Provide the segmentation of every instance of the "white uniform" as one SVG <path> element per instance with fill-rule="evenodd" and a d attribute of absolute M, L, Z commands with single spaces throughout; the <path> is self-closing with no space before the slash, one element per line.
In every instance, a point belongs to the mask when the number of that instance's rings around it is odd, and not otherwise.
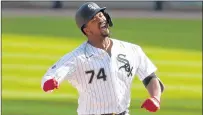
<path fill-rule="evenodd" d="M 149 59 L 142 50 L 140 46 L 111 38 L 113 45 L 111 51 L 111 56 L 105 51 L 101 49 L 95 47 L 86 42 L 81 45 L 73 51 L 64 56 L 50 68 L 44 76 L 42 80 L 42 88 L 45 81 L 49 79 L 55 77 L 60 84 L 63 80 L 67 80 L 79 91 L 78 107 L 77 111 L 79 115 L 97 114 L 114 113 L 120 113 L 124 111 L 128 112 L 128 108 L 130 104 L 130 98 L 131 84 L 133 79 L 135 75 L 138 75 L 139 79 L 142 80 L 146 77 L 157 70 L 155 66 Z"/>

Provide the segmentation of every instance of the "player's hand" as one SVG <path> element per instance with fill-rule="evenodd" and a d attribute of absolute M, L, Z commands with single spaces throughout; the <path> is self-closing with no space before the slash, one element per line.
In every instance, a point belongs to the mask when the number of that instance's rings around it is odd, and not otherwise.
<path fill-rule="evenodd" d="M 150 112 L 155 112 L 160 109 L 160 102 L 156 97 L 153 97 L 146 99 L 142 105 L 141 108 L 144 108 Z"/>
<path fill-rule="evenodd" d="M 48 80 L 44 83 L 43 90 L 46 92 L 52 90 L 60 88 L 59 87 L 58 82 L 54 79 L 50 79 Z"/>

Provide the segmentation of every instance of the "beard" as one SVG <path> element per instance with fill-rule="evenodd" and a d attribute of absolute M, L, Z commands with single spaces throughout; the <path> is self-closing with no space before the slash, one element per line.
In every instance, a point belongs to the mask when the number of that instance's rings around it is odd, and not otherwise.
<path fill-rule="evenodd" d="M 107 29 L 101 31 L 101 36 L 105 38 L 106 37 L 110 37 L 110 32 L 109 28 L 105 28 Z"/>
<path fill-rule="evenodd" d="M 106 21 L 106 23 L 102 25 L 102 24 L 99 25 L 100 33 L 101 36 L 104 37 L 110 37 L 110 32 L 108 23 Z"/>

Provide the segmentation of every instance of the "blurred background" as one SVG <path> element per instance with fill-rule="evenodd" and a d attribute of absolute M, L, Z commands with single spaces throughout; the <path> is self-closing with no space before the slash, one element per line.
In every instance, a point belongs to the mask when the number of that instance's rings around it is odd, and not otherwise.
<path fill-rule="evenodd" d="M 77 92 L 68 82 L 64 81 L 59 89 L 51 93 L 44 93 L 41 88 L 41 80 L 47 69 L 61 57 L 67 53 L 74 49 L 87 39 L 76 26 L 74 16 L 77 8 L 84 2 L 78 1 L 73 2 L 63 1 L 48 1 L 44 2 L 36 1 L 3 1 L 2 4 L 2 111 L 2 115 L 77 115 L 76 109 L 78 105 L 77 100 L 78 96 Z M 95 2 L 102 6 L 106 6 L 113 20 L 114 26 L 111 30 L 113 38 L 133 43 L 141 46 L 146 54 L 155 64 L 158 68 L 157 74 L 164 83 L 166 88 L 161 100 L 161 109 L 155 115 L 201 115 L 202 109 L 202 2 L 187 2 L 161 1 L 139 2 L 135 1 L 129 2 L 106 2 Z M 137 78 L 135 78 L 132 85 L 131 103 L 130 110 L 131 115 L 149 115 L 153 114 L 146 111 L 140 108 L 143 101 L 149 96 L 141 81 Z"/>

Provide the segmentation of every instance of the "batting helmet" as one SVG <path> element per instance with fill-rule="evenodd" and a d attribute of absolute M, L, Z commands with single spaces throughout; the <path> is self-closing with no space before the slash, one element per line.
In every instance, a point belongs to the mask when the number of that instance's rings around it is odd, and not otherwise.
<path fill-rule="evenodd" d="M 113 25 L 113 24 L 110 17 L 108 13 L 104 11 L 106 8 L 107 7 L 100 8 L 96 3 L 92 2 L 86 2 L 88 3 L 84 3 L 77 11 L 75 17 L 76 23 L 78 27 L 78 29 L 79 27 L 84 34 L 85 34 L 83 30 L 83 29 L 85 25 L 86 24 L 99 12 L 103 12 L 103 13 L 107 20 L 107 22 L 111 28 Z"/>

